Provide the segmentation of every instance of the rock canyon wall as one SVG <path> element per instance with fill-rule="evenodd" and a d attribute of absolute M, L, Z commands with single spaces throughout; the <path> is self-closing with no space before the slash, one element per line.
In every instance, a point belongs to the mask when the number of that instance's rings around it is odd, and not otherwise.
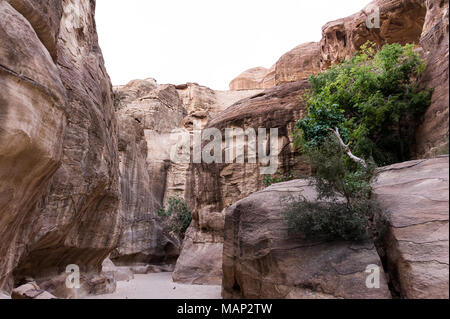
<path fill-rule="evenodd" d="M 16 283 L 23 275 L 43 278 L 63 272 L 68 264 L 77 264 L 85 274 L 98 273 L 103 260 L 116 245 L 120 234 L 119 189 L 119 161 L 117 147 L 117 124 L 114 112 L 112 87 L 104 66 L 102 54 L 98 45 L 94 16 L 95 2 L 87 0 L 41 1 L 16 0 L 10 1 L 2 0 L 0 12 L 0 68 L 2 87 L 1 94 L 0 125 L 0 195 L 0 288 L 11 289 L 13 270 Z"/>

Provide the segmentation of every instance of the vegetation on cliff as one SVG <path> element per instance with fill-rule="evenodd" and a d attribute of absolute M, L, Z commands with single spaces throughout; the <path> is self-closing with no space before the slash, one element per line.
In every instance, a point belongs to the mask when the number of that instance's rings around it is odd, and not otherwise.
<path fill-rule="evenodd" d="M 298 122 L 294 133 L 297 145 L 309 160 L 314 172 L 314 180 L 318 193 L 318 201 L 323 203 L 309 202 L 303 198 L 290 202 L 286 214 L 287 220 L 292 229 L 311 237 L 323 237 L 330 239 L 361 240 L 368 236 L 370 226 L 375 226 L 382 222 L 377 204 L 371 200 L 371 191 L 370 182 L 377 165 L 384 165 L 409 160 L 413 151 L 416 127 L 431 101 L 432 89 L 419 89 L 417 80 L 425 68 L 425 63 L 415 51 L 413 45 L 402 46 L 398 44 L 385 45 L 380 51 L 376 52 L 372 43 L 367 42 L 353 58 L 318 75 L 310 77 L 312 89 L 306 98 L 308 102 L 308 115 Z M 376 231 L 370 234 L 376 236 Z"/>
<path fill-rule="evenodd" d="M 192 217 L 191 212 L 188 207 L 184 199 L 177 196 L 173 196 L 168 199 L 167 205 L 159 209 L 158 214 L 165 222 L 169 227 L 173 233 L 174 233 L 182 240 L 184 239 L 186 231 L 192 221 Z"/>

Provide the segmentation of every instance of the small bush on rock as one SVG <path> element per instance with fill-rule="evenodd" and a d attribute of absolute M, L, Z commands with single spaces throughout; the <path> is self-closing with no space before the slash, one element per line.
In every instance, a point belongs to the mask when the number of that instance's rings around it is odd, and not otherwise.
<path fill-rule="evenodd" d="M 163 218 L 170 228 L 180 239 L 184 239 L 187 228 L 189 227 L 192 220 L 192 215 L 184 199 L 180 197 L 176 196 L 172 196 L 167 200 L 167 205 L 158 210 L 158 215 Z"/>

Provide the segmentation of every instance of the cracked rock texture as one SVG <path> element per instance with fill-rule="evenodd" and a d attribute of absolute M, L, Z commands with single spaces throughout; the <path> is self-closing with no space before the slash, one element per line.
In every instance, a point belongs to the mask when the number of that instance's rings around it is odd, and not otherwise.
<path fill-rule="evenodd" d="M 283 217 L 283 198 L 287 196 L 297 196 L 301 194 L 310 200 L 315 200 L 317 196 L 315 189 L 308 180 L 296 180 L 274 185 L 262 191 L 255 193 L 231 206 L 226 211 L 224 239 L 223 266 L 223 288 L 222 293 L 224 298 L 325 299 L 345 298 L 354 299 L 382 299 L 391 297 L 380 259 L 373 244 L 369 242 L 363 243 L 308 241 L 299 237 L 289 235 L 287 225 Z M 376 265 L 380 267 L 380 289 L 369 289 L 366 285 L 367 275 L 366 270 L 369 265 Z"/>
<path fill-rule="evenodd" d="M 402 297 L 424 299 L 449 298 L 449 158 L 447 156 L 434 159 L 408 162 L 382 168 L 373 186 L 374 195 L 388 215 L 390 220 L 389 231 L 385 241 L 388 269 L 392 277 L 396 289 Z"/>
<path fill-rule="evenodd" d="M 125 86 L 116 88 L 116 104 L 119 127 L 120 184 L 122 198 L 120 208 L 123 219 L 123 227 L 118 246 L 111 257 L 117 265 L 131 265 L 137 263 L 149 264 L 174 263 L 179 254 L 179 240 L 172 236 L 158 217 L 157 212 L 163 203 L 169 157 L 168 151 L 169 137 L 171 130 L 179 126 L 186 113 L 176 89 L 174 85 L 157 85 L 154 79 L 132 81 Z"/>
<path fill-rule="evenodd" d="M 119 172 L 117 144 L 117 126 L 114 112 L 112 88 L 104 66 L 102 54 L 98 45 L 94 17 L 95 1 L 84 0 L 42 1 L 13 0 L 9 1 L 1 0 L 0 5 L 0 125 L 0 269 L 0 289 L 10 290 L 24 276 L 31 276 L 38 280 L 64 272 L 67 265 L 77 263 L 83 273 L 89 275 L 88 284 L 97 285 L 89 279 L 100 271 L 102 261 L 116 245 L 120 233 L 119 190 Z"/>
<path fill-rule="evenodd" d="M 431 105 L 424 117 L 424 121 L 417 131 L 417 158 L 427 158 L 448 153 L 449 149 L 449 0 L 426 0 L 427 14 L 425 18 L 425 23 L 420 42 L 427 63 L 427 67 L 421 80 L 424 87 L 430 87 L 434 89 Z"/>

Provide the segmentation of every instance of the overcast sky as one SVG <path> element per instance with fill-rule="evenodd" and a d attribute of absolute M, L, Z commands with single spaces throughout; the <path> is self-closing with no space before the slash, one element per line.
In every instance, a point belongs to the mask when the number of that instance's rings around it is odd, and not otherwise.
<path fill-rule="evenodd" d="M 321 40 L 321 28 L 326 22 L 350 15 L 358 11 L 371 1 L 367 0 L 201 0 L 97 0 L 96 18 L 100 44 L 104 55 L 107 69 L 114 85 L 125 84 L 134 79 L 155 78 L 160 83 L 179 84 L 189 82 L 194 82 L 219 90 L 226 90 L 230 81 L 245 70 L 256 66 L 271 67 L 283 54 L 302 43 Z"/>

